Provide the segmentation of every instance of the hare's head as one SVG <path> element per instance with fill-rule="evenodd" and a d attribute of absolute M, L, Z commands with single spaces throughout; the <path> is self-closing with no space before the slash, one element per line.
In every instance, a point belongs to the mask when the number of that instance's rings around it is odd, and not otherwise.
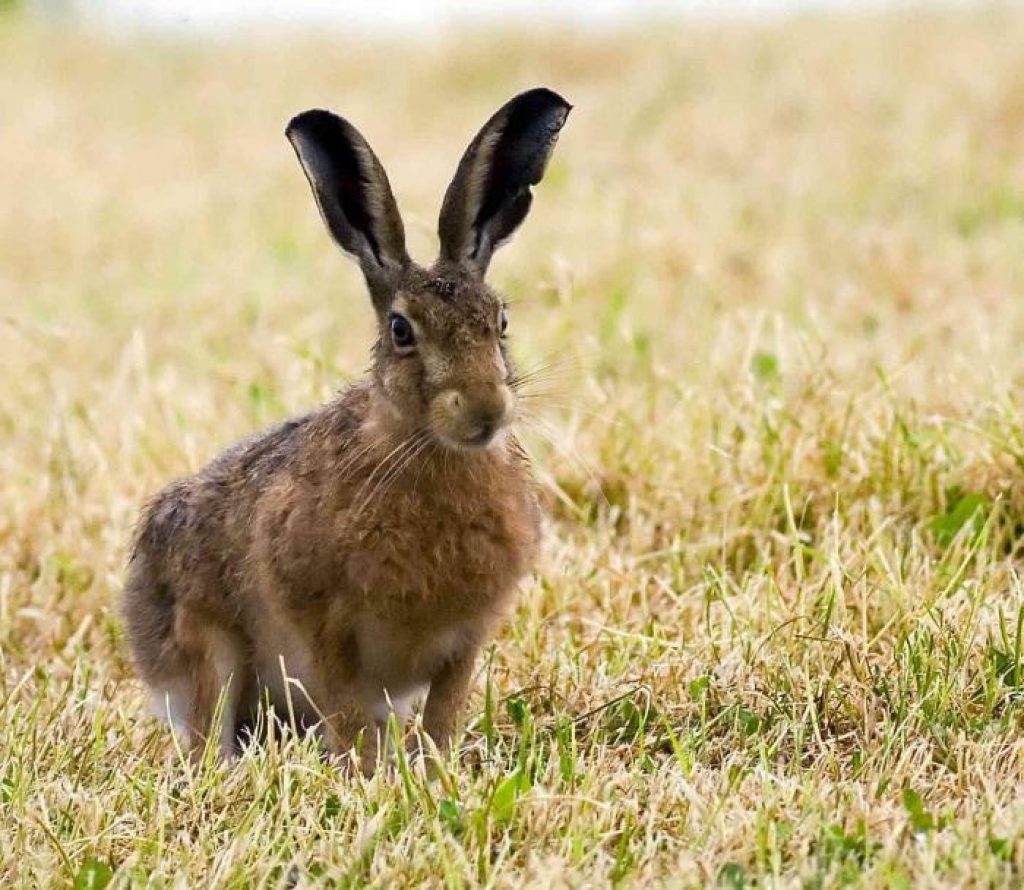
<path fill-rule="evenodd" d="M 533 89 L 510 100 L 483 127 L 467 148 L 444 198 L 439 222 L 440 256 L 429 270 L 418 265 L 406 253 L 403 224 L 384 169 L 364 138 L 345 120 L 322 109 L 304 112 L 291 120 L 286 133 L 310 182 L 319 210 L 334 240 L 363 270 L 379 324 L 374 379 L 395 426 L 428 430 L 438 441 L 455 448 L 487 447 L 514 416 L 513 374 L 504 344 L 508 320 L 503 301 L 483 280 L 493 252 L 513 234 L 528 213 L 532 199 L 531 186 L 538 183 L 571 106 L 551 90 Z"/>

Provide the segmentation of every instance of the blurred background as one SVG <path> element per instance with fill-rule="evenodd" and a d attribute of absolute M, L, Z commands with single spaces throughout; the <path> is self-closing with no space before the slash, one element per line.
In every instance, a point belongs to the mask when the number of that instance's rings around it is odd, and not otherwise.
<path fill-rule="evenodd" d="M 549 3 L 542 0 L 392 0 L 364 3 L 341 0 L 294 0 L 285 4 L 271 0 L 113 0 L 26 0 L 27 4 L 42 15 L 73 17 L 80 21 L 111 28 L 169 29 L 213 33 L 243 28 L 260 30 L 286 28 L 328 27 L 339 30 L 437 30 L 466 23 L 499 25 L 509 21 L 569 22 L 582 27 L 610 27 L 640 20 L 665 22 L 681 16 L 753 16 L 847 8 L 863 10 L 898 5 L 900 0 L 555 0 Z"/>
<path fill-rule="evenodd" d="M 993 379 L 1013 382 L 1023 370 L 1024 311 L 1018 310 L 1024 203 L 1024 19 L 1018 5 L 1001 3 L 870 4 L 817 0 L 614 0 L 472 4 L 466 0 L 374 4 L 221 0 L 6 0 L 0 4 L 0 194 L 1 371 L 19 383 L 0 394 L 0 422 L 25 449 L 14 465 L 24 472 L 54 437 L 52 410 L 69 423 L 83 411 L 102 445 L 139 464 L 124 477 L 126 503 L 133 503 L 159 479 L 198 465 L 236 435 L 325 398 L 364 366 L 372 332 L 361 279 L 328 242 L 282 129 L 304 107 L 330 107 L 351 118 L 382 157 L 402 208 L 414 257 L 432 259 L 439 201 L 462 151 L 480 124 L 511 94 L 543 83 L 576 105 L 527 224 L 492 264 L 491 280 L 515 302 L 516 349 L 525 365 L 559 355 L 566 366 L 556 398 L 606 414 L 626 409 L 629 429 L 673 447 L 679 430 L 645 423 L 692 397 L 711 406 L 717 387 L 764 383 L 798 391 L 813 374 L 834 374 L 855 392 L 883 369 L 897 387 L 929 406 L 961 405 Z M 639 446 L 579 416 L 554 422 L 560 436 L 608 465 L 607 450 Z"/>

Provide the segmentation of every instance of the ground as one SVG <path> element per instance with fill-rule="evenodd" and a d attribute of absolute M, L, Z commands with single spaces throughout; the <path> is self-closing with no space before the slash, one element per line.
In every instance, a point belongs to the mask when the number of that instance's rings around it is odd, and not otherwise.
<path fill-rule="evenodd" d="M 684 24 L 613 33 L 535 26 L 438 38 L 226 37 L 193 45 L 157 38 L 120 41 L 0 16 L 0 605 L 0 882 L 6 886 L 312 886 L 531 886 L 1010 887 L 1024 882 L 1024 409 L 1024 14 L 993 7 L 966 12 Z M 462 149 L 488 114 L 515 91 L 541 83 L 557 89 L 576 105 L 524 229 L 493 263 L 491 279 L 511 300 L 511 346 L 525 366 L 555 359 L 522 424 L 545 488 L 549 518 L 544 555 L 475 679 L 464 751 L 434 780 L 404 761 L 370 781 L 344 777 L 308 742 L 277 743 L 228 765 L 186 765 L 132 675 L 116 606 L 137 509 L 164 482 L 196 469 L 239 436 L 327 399 L 367 365 L 372 318 L 358 273 L 328 242 L 282 128 L 294 112 L 315 105 L 341 110 L 364 131 L 389 170 L 418 258 L 431 259 L 438 203 Z"/>

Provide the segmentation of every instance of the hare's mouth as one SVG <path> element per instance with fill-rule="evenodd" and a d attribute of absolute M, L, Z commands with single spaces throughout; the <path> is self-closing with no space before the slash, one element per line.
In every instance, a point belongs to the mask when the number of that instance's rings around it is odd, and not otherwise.
<path fill-rule="evenodd" d="M 484 450 L 496 444 L 501 439 L 505 424 L 488 423 L 475 431 L 466 435 L 454 436 L 449 433 L 438 432 L 438 437 L 444 445 L 454 450 L 473 451 Z"/>
<path fill-rule="evenodd" d="M 497 435 L 501 428 L 497 423 L 489 423 L 483 425 L 478 432 L 468 437 L 465 441 L 469 447 L 478 448 L 486 448 L 496 439 Z"/>

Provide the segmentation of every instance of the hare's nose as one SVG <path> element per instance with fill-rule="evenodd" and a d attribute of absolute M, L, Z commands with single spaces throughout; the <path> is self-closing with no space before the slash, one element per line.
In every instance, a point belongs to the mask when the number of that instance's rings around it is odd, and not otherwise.
<path fill-rule="evenodd" d="M 466 425 L 469 429 L 469 438 L 475 443 L 486 444 L 506 421 L 508 413 L 508 402 L 504 393 L 499 389 L 489 390 L 468 394 L 467 403 Z"/>

